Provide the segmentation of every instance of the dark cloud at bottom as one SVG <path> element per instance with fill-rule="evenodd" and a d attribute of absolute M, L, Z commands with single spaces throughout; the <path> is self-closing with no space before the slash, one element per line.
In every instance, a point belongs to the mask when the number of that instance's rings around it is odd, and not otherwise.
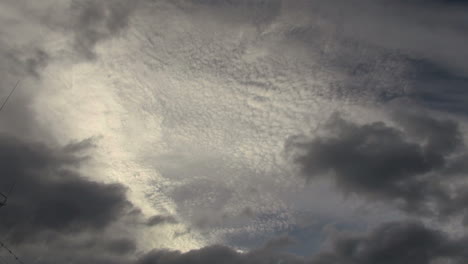
<path fill-rule="evenodd" d="M 340 236 L 334 239 L 331 252 L 322 253 L 315 257 L 312 263 L 317 264 L 350 264 L 354 263 L 365 264 L 390 264 L 403 263 L 422 264 L 433 263 L 433 261 L 440 260 L 453 261 L 450 263 L 465 263 L 468 257 L 468 252 L 465 246 L 468 238 L 451 239 L 441 232 L 426 227 L 420 223 L 412 222 L 395 222 L 381 225 L 366 236 Z"/>
<path fill-rule="evenodd" d="M 62 146 L 53 146 L 42 143 L 24 140 L 10 135 L 0 134 L 0 191 L 8 196 L 7 206 L 0 208 L 0 240 L 15 251 L 27 263 L 117 263 L 126 261 L 136 250 L 136 244 L 131 232 L 121 234 L 112 232 L 112 226 L 126 221 L 132 224 L 131 230 L 141 218 L 139 211 L 126 197 L 126 189 L 118 184 L 99 183 L 90 180 L 79 171 L 90 157 L 88 155 L 93 146 L 93 140 L 87 140 Z M 7 260 L 12 256 L 4 251 L 0 254 Z"/>
<path fill-rule="evenodd" d="M 124 188 L 116 184 L 106 184 L 93 182 L 80 175 L 77 170 L 87 157 L 79 153 L 85 151 L 90 147 L 90 142 L 71 144 L 61 148 L 53 148 L 40 143 L 26 142 L 3 134 L 0 138 L 0 156 L 2 160 L 0 164 L 1 175 L 0 179 L 4 193 L 9 191 L 11 185 L 15 185 L 7 206 L 2 209 L 0 221 L 0 229 L 4 235 L 15 241 L 22 241 L 27 238 L 30 240 L 41 233 L 47 231 L 76 232 L 88 229 L 97 229 L 104 228 L 133 207 L 126 197 Z"/>
<path fill-rule="evenodd" d="M 177 251 L 157 250 L 150 252 L 136 261 L 136 264 L 196 264 L 213 263 L 236 264 L 263 264 L 272 263 L 295 264 L 411 264 L 428 264 L 437 261 L 450 261 L 444 263 L 463 264 L 468 258 L 468 250 L 465 246 L 468 242 L 468 238 L 451 239 L 444 233 L 425 227 L 422 223 L 412 222 L 394 222 L 381 225 L 368 234 L 364 235 L 353 235 L 342 233 L 335 234 L 331 239 L 330 249 L 321 252 L 309 258 L 300 257 L 286 253 L 277 247 L 265 247 L 245 253 L 241 253 L 225 246 L 212 246 L 183 253 Z"/>

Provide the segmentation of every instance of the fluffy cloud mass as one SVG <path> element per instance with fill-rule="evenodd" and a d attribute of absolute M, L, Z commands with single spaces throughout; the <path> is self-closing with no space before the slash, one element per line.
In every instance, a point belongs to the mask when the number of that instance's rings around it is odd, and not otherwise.
<path fill-rule="evenodd" d="M 468 190 L 466 157 L 468 54 L 465 50 L 468 6 L 465 1 L 420 0 L 411 1 L 359 0 L 344 1 L 224 0 L 64 0 L 7 0 L 0 2 L 0 102 L 6 102 L 0 113 L 0 193 L 8 197 L 6 205 L 0 208 L 0 263 L 110 263 L 133 264 L 233 263 L 350 264 L 461 264 L 467 261 Z"/>
<path fill-rule="evenodd" d="M 468 197 L 466 191 L 466 185 L 453 186 L 457 179 L 446 170 L 451 165 L 454 154 L 462 155 L 466 152 L 460 131 L 457 123 L 451 120 L 441 120 L 424 115 L 419 115 L 412 113 L 399 113 L 394 116 L 395 126 L 390 126 L 382 122 L 377 122 L 361 125 L 345 120 L 338 115 L 334 115 L 325 127 L 324 135 L 309 140 L 297 136 L 291 140 L 290 147 L 298 149 L 294 159 L 299 165 L 305 177 L 310 178 L 334 176 L 337 185 L 344 191 L 366 196 L 371 199 L 381 199 L 396 203 L 400 207 L 410 213 L 433 214 L 440 217 L 444 217 L 456 213 L 465 213 L 464 205 Z"/>
<path fill-rule="evenodd" d="M 8 205 L 2 213 L 1 223 L 2 233 L 7 234 L 10 239 L 17 241 L 31 240 L 42 232 L 50 231 L 71 232 L 77 232 L 88 229 L 93 230 L 98 230 L 105 227 L 120 217 L 124 212 L 132 210 L 132 205 L 126 199 L 124 187 L 116 184 L 104 184 L 90 181 L 72 170 L 79 165 L 85 157 L 78 157 L 75 152 L 88 148 L 86 142 L 70 144 L 60 149 L 51 149 L 47 146 L 36 143 L 23 142 L 13 137 L 4 136 L 1 140 L 2 158 L 1 170 L 3 170 L 2 181 L 11 184 L 14 192 Z"/>

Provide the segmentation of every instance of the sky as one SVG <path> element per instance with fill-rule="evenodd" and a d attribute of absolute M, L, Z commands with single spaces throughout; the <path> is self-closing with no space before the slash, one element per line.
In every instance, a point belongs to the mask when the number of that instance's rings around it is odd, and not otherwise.
<path fill-rule="evenodd" d="M 0 102 L 4 102 L 14 87 L 18 85 L 0 113 L 0 193 L 8 196 L 7 206 L 0 207 L 0 263 L 187 264 L 217 263 L 232 264 L 463 264 L 468 261 L 468 147 L 468 34 L 468 2 L 463 0 L 27 0 L 1 0 L 0 5 Z"/>

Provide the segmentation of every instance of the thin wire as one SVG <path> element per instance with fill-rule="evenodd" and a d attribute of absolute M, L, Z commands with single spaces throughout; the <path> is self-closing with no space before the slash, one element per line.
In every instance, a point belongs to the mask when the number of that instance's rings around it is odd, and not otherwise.
<path fill-rule="evenodd" d="M 17 255 L 2 242 L 0 240 L 0 246 L 6 250 L 17 262 L 21 264 L 25 264 Z M 20 82 L 20 80 L 18 80 L 13 88 L 10 92 L 9 94 L 0 107 L 0 112 L 2 111 L 9 99 L 12 95 L 18 86 Z M 16 183 L 15 181 L 10 188 L 8 195 L 11 194 L 12 191 Z M 1 262 L 4 263 L 4 261 Z M 7 262 L 8 264 L 8 261 Z"/>
<path fill-rule="evenodd" d="M 18 86 L 20 82 L 20 80 L 18 80 L 13 88 L 10 92 L 9 94 L 2 104 L 0 108 L 0 111 L 2 111 L 4 107 L 15 90 Z"/>
<path fill-rule="evenodd" d="M 0 246 L 9 252 L 9 254 L 13 256 L 16 261 L 21 264 L 25 264 L 14 252 L 7 247 L 4 243 L 0 241 Z"/>
<path fill-rule="evenodd" d="M 20 80 L 18 80 L 13 88 L 10 92 L 9 94 L 3 102 L 1 106 L 0 107 L 0 112 L 1 112 L 12 95 L 18 86 L 20 82 Z M 11 186 L 6 197 L 7 200 L 12 191 L 16 184 L 16 181 L 14 181 Z"/>

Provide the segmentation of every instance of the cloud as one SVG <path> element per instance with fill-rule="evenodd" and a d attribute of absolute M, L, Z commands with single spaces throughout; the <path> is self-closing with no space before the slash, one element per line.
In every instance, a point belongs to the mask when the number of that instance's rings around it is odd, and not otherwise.
<path fill-rule="evenodd" d="M 93 181 L 98 177 L 91 173 L 88 162 L 95 143 L 93 138 L 63 145 L 56 142 L 64 142 L 51 127 L 43 124 L 44 107 L 37 109 L 37 100 L 49 87 L 45 84 L 44 72 L 59 59 L 63 59 L 63 51 L 56 47 L 54 41 L 58 40 L 57 46 L 66 43 L 65 50 L 73 48 L 90 58 L 97 44 L 118 34 L 125 26 L 127 14 L 125 10 L 137 1 L 132 1 L 126 6 L 123 1 L 114 5 L 102 1 L 98 3 L 71 1 L 44 1 L 38 4 L 32 1 L 3 1 L 0 5 L 0 30 L 4 37 L 0 43 L 0 97 L 5 98 L 18 80 L 20 84 L 1 113 L 0 152 L 1 161 L 0 192 L 9 194 L 8 204 L 0 209 L 0 239 L 16 252 L 25 262 L 44 263 L 124 263 L 136 250 L 137 244 L 133 238 L 137 223 L 142 221 L 137 209 L 127 198 L 127 189 L 123 185 Z M 15 262 L 7 256 L 2 255 L 5 262 Z M 95 9 L 98 17 L 92 17 L 90 9 Z M 53 71 L 54 76 L 61 74 Z M 11 185 L 15 185 L 10 194 Z"/>
<path fill-rule="evenodd" d="M 441 172 L 450 165 L 450 157 L 464 150 L 462 137 L 457 123 L 451 120 L 437 119 L 424 114 L 404 113 L 395 113 L 393 119 L 396 125 L 389 125 L 383 122 L 375 122 L 361 125 L 346 120 L 336 114 L 331 117 L 324 130 L 327 135 L 319 135 L 311 138 L 303 137 L 292 137 L 287 145 L 287 149 L 292 151 L 293 159 L 300 168 L 303 176 L 309 180 L 320 177 L 327 177 L 332 176 L 338 187 L 346 193 L 354 193 L 368 198 L 392 202 L 407 212 L 442 217 L 453 214 L 465 213 L 463 204 L 468 197 L 463 185 L 456 188 L 450 185 L 450 176 Z"/>
<path fill-rule="evenodd" d="M 385 49 L 416 59 L 424 59 L 447 67 L 456 72 L 466 74 L 468 73 L 468 65 L 466 61 L 467 53 L 462 50 L 463 43 L 466 42 L 466 37 L 461 33 L 468 24 L 465 14 L 467 5 L 449 4 L 445 1 L 398 1 L 365 1 L 301 1 L 291 4 L 295 10 L 314 13 L 321 24 L 337 34 L 342 38 Z"/>
<path fill-rule="evenodd" d="M 7 193 L 11 185 L 16 185 L 9 197 L 8 205 L 2 209 L 2 216 L 0 220 L 0 227 L 4 237 L 16 242 L 30 241 L 48 232 L 71 233 L 104 229 L 132 210 L 133 206 L 126 198 L 124 186 L 116 184 L 107 184 L 95 182 L 87 179 L 79 173 L 79 168 L 86 158 L 81 152 L 89 148 L 89 144 L 80 143 L 68 145 L 64 147 L 53 147 L 39 143 L 23 141 L 11 136 L 0 135 L 0 155 L 2 159 L 0 169 L 3 173 L 0 177 L 4 193 Z"/>
<path fill-rule="evenodd" d="M 444 234 L 436 230 L 430 229 L 419 223 L 413 222 L 395 222 L 381 225 L 367 235 L 348 235 L 340 234 L 336 237 L 333 240 L 330 252 L 323 252 L 314 257 L 312 263 L 317 264 L 352 264 L 356 263 L 363 264 L 388 264 L 401 263 L 424 264 L 432 263 L 437 260 L 450 260 L 450 263 L 462 263 L 468 256 L 468 252 L 464 246 L 468 238 L 451 239 Z"/>
<path fill-rule="evenodd" d="M 461 48 L 467 40 L 462 33 L 468 24 L 465 14 L 468 7 L 464 1 L 423 0 L 409 1 L 350 1 L 297 1 L 283 3 L 282 17 L 276 21 L 276 28 L 281 28 L 288 41 L 298 41 L 304 45 L 319 63 L 319 68 L 334 71 L 328 90 L 333 96 L 357 100 L 364 105 L 371 100 L 385 103 L 397 99 L 406 99 L 403 104 L 416 103 L 440 111 L 446 111 L 467 114 L 464 102 L 466 94 L 464 89 L 468 72 L 467 53 Z M 280 23 L 287 25 L 282 28 Z"/>
<path fill-rule="evenodd" d="M 388 100 L 410 98 L 410 102 L 406 101 L 406 103 L 416 103 L 430 109 L 457 114 L 464 114 L 468 113 L 468 109 L 465 102 L 468 100 L 468 94 L 465 88 L 468 82 L 468 78 L 464 75 L 460 75 L 440 65 L 426 61 L 416 60 L 409 61 L 412 68 L 407 75 L 407 85 L 404 93 L 396 94 Z"/>
<path fill-rule="evenodd" d="M 266 26 L 275 20 L 280 14 L 283 0 L 271 0 L 267 1 L 261 0 L 240 0 L 236 1 L 224 0 L 187 0 L 178 2 L 174 1 L 176 5 L 183 9 L 188 9 L 193 8 L 196 10 L 204 12 L 210 10 L 209 14 L 213 17 L 218 17 L 225 21 L 227 20 L 232 22 L 247 23 L 251 23 L 257 26 L 259 29 Z"/>
<path fill-rule="evenodd" d="M 39 4 L 28 0 L 22 1 L 5 1 L 2 5 L 5 10 L 22 17 L 22 20 L 14 16 L 2 14 L 5 19 L 2 30 L 12 35 L 12 39 L 6 40 L 6 42 L 21 43 L 16 53 L 23 53 L 25 49 L 39 49 L 42 54 L 39 60 L 32 60 L 28 63 L 34 66 L 41 65 L 45 58 L 63 59 L 63 50 L 59 51 L 47 45 L 50 44 L 54 45 L 53 41 L 63 41 L 66 37 L 66 51 L 73 50 L 82 58 L 89 60 L 96 58 L 95 47 L 99 43 L 119 35 L 128 25 L 132 15 L 141 1 L 137 0 L 118 0 L 114 1 L 108 0 L 101 1 L 83 0 L 74 0 L 57 2 L 52 0 L 43 1 Z M 41 46 L 47 46 L 52 53 L 45 57 L 46 51 L 41 49 Z M 26 33 L 26 36 L 19 36 L 14 33 L 19 30 Z M 46 31 L 51 39 L 43 38 Z M 32 71 L 35 75 L 37 72 Z"/>
<path fill-rule="evenodd" d="M 0 48 L 0 56 L 6 60 L 1 72 L 10 78 L 1 85 L 5 91 L 22 75 L 40 77 L 42 68 L 47 68 L 46 86 L 38 77 L 26 90 L 27 103 L 14 102 L 2 128 L 23 138 L 5 137 L 0 146 L 12 153 L 12 159 L 1 166 L 17 168 L 0 179 L 10 180 L 11 175 L 24 175 L 13 194 L 11 204 L 1 210 L 11 216 L 0 220 L 5 236 L 21 248 L 34 247 L 37 251 L 27 251 L 28 256 L 40 256 L 43 263 L 48 262 L 45 244 L 56 252 L 54 261 L 61 263 L 129 263 L 128 256 L 156 245 L 185 249 L 214 241 L 229 244 L 229 236 L 260 239 L 273 233 L 294 228 L 296 210 L 312 210 L 314 215 L 348 215 L 354 207 L 331 202 L 336 193 L 316 187 L 314 195 L 300 195 L 296 183 L 290 180 L 279 155 L 284 137 L 312 128 L 325 112 L 341 108 L 343 99 L 368 103 L 368 95 L 383 97 L 383 101 L 398 97 L 422 98 L 426 104 L 446 111 L 455 99 L 463 109 L 463 98 L 443 95 L 439 88 L 452 83 L 456 71 L 463 72 L 466 54 L 454 48 L 464 42 L 456 22 L 463 28 L 465 19 L 457 13 L 445 20 L 433 6 L 417 9 L 402 1 L 393 1 L 388 9 L 368 1 L 308 1 L 269 1 L 257 0 L 235 1 L 143 1 L 144 8 L 138 9 L 141 1 L 50 1 L 5 0 L 0 6 L 15 6 L 22 10 L 17 16 L 28 22 L 28 31 L 16 26 L 8 36 L 24 35 L 29 45 L 19 45 L 7 36 Z M 332 135 L 309 138 L 295 146 L 295 153 L 307 160 L 307 179 L 314 179 L 332 170 L 342 191 L 361 194 L 370 199 L 393 202 L 407 212 L 450 216 L 461 213 L 468 195 L 451 180 L 461 173 L 464 165 L 461 158 L 452 163 L 452 156 L 463 150 L 458 125 L 452 121 L 416 116 L 395 116 L 392 123 L 379 122 L 361 125 L 342 119 L 328 128 Z M 140 260 L 163 262 L 207 261 L 219 255 L 241 263 L 283 262 L 304 263 L 304 259 L 264 249 L 240 253 L 223 245 L 184 253 L 157 249 Z M 429 89 L 423 83 L 433 83 L 429 77 L 407 92 L 408 68 L 417 67 L 407 57 L 417 57 L 445 67 L 450 74 L 439 86 Z M 105 142 L 96 150 L 100 175 L 91 174 L 84 166 L 90 143 L 86 141 L 64 146 L 36 142 L 43 138 L 37 130 L 45 130 L 54 143 L 101 133 Z M 151 218 L 133 222 L 126 219 L 134 207 L 127 201 L 125 188 L 120 185 L 95 182 L 89 178 L 117 180 L 128 184 L 132 198 Z M 175 154 L 166 170 L 158 157 L 171 152 L 186 152 L 187 159 Z M 69 52 L 89 62 L 66 68 Z M 336 157 L 353 154 L 351 160 L 365 164 L 360 168 Z M 312 145 L 330 156 L 323 157 L 307 148 Z M 152 231 L 134 234 L 135 225 Z M 448 91 L 462 92 L 463 81 Z M 181 230 L 189 230 L 190 234 L 174 239 Z M 43 35 L 44 42 L 32 37 L 33 33 Z M 259 191 L 254 195 L 247 190 L 253 186 Z M 122 34 L 130 24 L 131 34 Z M 114 37 L 111 47 L 104 46 Z M 426 12 L 426 17 L 420 16 L 419 10 Z M 437 98 L 425 100 L 427 94 Z M 38 127 L 37 122 L 51 125 Z M 310 166 L 317 159 L 322 163 Z"/>
<path fill-rule="evenodd" d="M 44 263 L 62 263 L 66 262 L 81 263 L 129 263 L 137 250 L 137 243 L 134 239 L 137 231 L 138 223 L 142 221 L 142 213 L 127 199 L 125 187 L 119 184 L 100 183 L 90 180 L 91 175 L 86 175 L 83 169 L 90 158 L 89 154 L 95 142 L 89 139 L 61 146 L 23 140 L 2 133 L 0 137 L 0 170 L 4 173 L 0 175 L 0 191 L 8 195 L 8 204 L 1 208 L 0 228 L 1 240 L 11 247 L 25 262 Z"/>
<path fill-rule="evenodd" d="M 173 216 L 156 215 L 149 218 L 146 224 L 149 226 L 155 226 L 165 224 L 174 224 L 178 223 L 177 219 Z"/>
<path fill-rule="evenodd" d="M 227 247 L 218 245 L 203 248 L 183 253 L 177 251 L 155 250 L 141 257 L 136 263 L 143 264 L 221 263 L 244 264 L 280 263 L 295 264 L 390 264 L 401 263 L 424 264 L 432 263 L 443 260 L 450 261 L 455 264 L 462 263 L 468 256 L 465 244 L 468 240 L 466 237 L 452 238 L 437 230 L 431 229 L 418 222 L 392 222 L 383 224 L 366 234 L 335 233 L 330 236 L 330 244 L 328 249 L 324 249 L 320 252 L 308 258 L 300 257 L 283 252 L 280 247 L 290 243 L 290 239 L 280 239 L 270 243 L 263 247 L 242 253 Z"/>
<path fill-rule="evenodd" d="M 176 264 L 189 263 L 193 264 L 212 263 L 240 264 L 255 263 L 259 264 L 274 263 L 303 264 L 307 263 L 303 258 L 279 251 L 266 248 L 255 250 L 245 253 L 241 253 L 225 246 L 215 245 L 183 253 L 177 251 L 157 250 L 150 252 L 136 261 L 136 264 Z"/>
<path fill-rule="evenodd" d="M 8 48 L 4 43 L 0 45 L 0 55 L 3 59 L 0 68 L 3 75 L 12 74 L 17 75 L 39 77 L 39 71 L 46 66 L 49 60 L 49 55 L 44 51 L 40 49 L 24 50 L 20 51 Z"/>
<path fill-rule="evenodd" d="M 136 249 L 136 245 L 134 241 L 126 238 L 121 238 L 123 239 L 118 239 L 112 240 L 107 243 L 107 249 L 111 252 L 115 253 L 117 255 L 125 255 L 125 254 L 134 252 Z"/>
<path fill-rule="evenodd" d="M 74 34 L 74 46 L 77 51 L 89 59 L 93 59 L 96 55 L 94 51 L 94 48 L 98 42 L 108 39 L 118 34 L 128 25 L 130 16 L 136 8 L 139 2 L 138 0 L 98 1 L 93 1 L 87 0 L 85 1 L 73 1 L 70 8 L 73 22 L 72 27 Z"/>

